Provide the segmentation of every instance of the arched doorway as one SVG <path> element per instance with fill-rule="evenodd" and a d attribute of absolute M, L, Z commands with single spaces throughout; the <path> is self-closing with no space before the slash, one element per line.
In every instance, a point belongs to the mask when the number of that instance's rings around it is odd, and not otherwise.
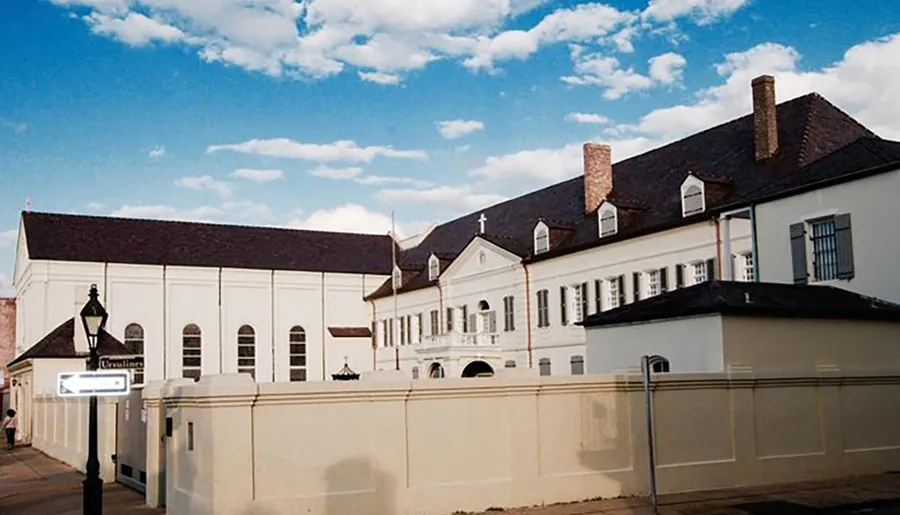
<path fill-rule="evenodd" d="M 444 378 L 444 370 L 442 366 L 438 363 L 433 363 L 428 370 L 428 378 Z"/>
<path fill-rule="evenodd" d="M 490 377 L 494 375 L 493 367 L 483 361 L 471 361 L 464 369 L 462 373 L 462 378 L 475 377 Z"/>

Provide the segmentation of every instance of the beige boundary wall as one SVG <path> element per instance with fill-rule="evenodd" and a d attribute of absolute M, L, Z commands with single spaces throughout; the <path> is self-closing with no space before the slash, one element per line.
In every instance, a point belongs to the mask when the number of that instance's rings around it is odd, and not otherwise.
<path fill-rule="evenodd" d="M 79 471 L 84 472 L 88 453 L 89 397 L 65 398 L 46 394 L 33 396 L 32 412 L 31 443 L 33 447 Z M 98 401 L 98 456 L 100 463 L 100 475 L 104 482 L 114 482 L 116 478 L 112 457 L 116 452 L 116 399 L 100 397 Z"/>
<path fill-rule="evenodd" d="M 645 413 L 639 376 L 593 376 L 424 380 L 398 383 L 347 382 L 256 384 L 246 375 L 205 376 L 199 383 L 172 387 L 154 417 L 173 416 L 173 430 L 167 454 L 167 512 L 171 515 L 251 515 L 309 514 L 428 515 L 647 493 L 649 488 Z M 752 373 L 657 375 L 654 396 L 659 491 L 665 493 L 882 472 L 900 467 L 900 409 L 892 400 L 900 396 L 900 375 L 846 374 L 830 369 L 800 377 L 756 375 Z"/>

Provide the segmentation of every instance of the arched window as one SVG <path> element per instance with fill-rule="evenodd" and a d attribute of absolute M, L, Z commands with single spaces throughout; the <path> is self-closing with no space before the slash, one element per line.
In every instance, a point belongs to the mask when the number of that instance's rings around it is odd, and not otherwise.
<path fill-rule="evenodd" d="M 534 231 L 534 254 L 540 254 L 549 251 L 549 230 L 547 226 L 541 222 L 536 227 Z"/>
<path fill-rule="evenodd" d="M 429 368 L 429 377 L 438 379 L 440 378 L 444 378 L 445 376 L 444 370 L 441 364 L 437 363 L 433 363 Z"/>
<path fill-rule="evenodd" d="M 429 259 L 428 265 L 429 273 L 429 282 L 437 279 L 440 273 L 440 264 L 438 258 L 433 254 Z"/>
<path fill-rule="evenodd" d="M 253 328 L 247 324 L 239 328 L 237 335 L 237 349 L 238 373 L 249 373 L 255 380 L 255 332 Z"/>
<path fill-rule="evenodd" d="M 307 380 L 307 371 L 306 367 L 307 363 L 306 338 L 306 334 L 304 328 L 298 325 L 291 328 L 289 334 L 289 380 L 292 382 L 301 382 Z"/>
<path fill-rule="evenodd" d="M 584 375 L 584 357 L 580 355 L 576 355 L 571 357 L 570 362 L 572 375 Z"/>
<path fill-rule="evenodd" d="M 143 356 L 144 350 L 144 331 L 141 325 L 133 323 L 126 326 L 124 333 L 124 345 L 129 353 L 138 356 Z M 133 369 L 132 386 L 142 386 L 144 382 L 144 368 Z"/>
<path fill-rule="evenodd" d="M 600 237 L 616 234 L 617 230 L 617 213 L 615 207 L 608 205 L 600 210 Z"/>
<path fill-rule="evenodd" d="M 686 187 L 683 192 L 683 215 L 686 216 L 704 211 L 704 204 L 703 191 L 700 186 L 695 184 Z"/>
<path fill-rule="evenodd" d="M 539 374 L 542 376 L 551 376 L 551 360 L 548 358 L 541 358 L 539 361 Z"/>
<path fill-rule="evenodd" d="M 202 336 L 200 328 L 194 324 L 189 324 L 183 328 L 182 345 L 182 377 L 187 378 L 191 378 L 197 381 L 201 377 L 202 363 Z"/>

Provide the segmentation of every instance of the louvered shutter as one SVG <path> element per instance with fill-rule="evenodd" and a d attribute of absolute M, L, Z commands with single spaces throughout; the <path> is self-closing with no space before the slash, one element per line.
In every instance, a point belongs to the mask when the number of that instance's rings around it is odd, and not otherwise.
<path fill-rule="evenodd" d="M 626 296 L 625 294 L 624 275 L 620 275 L 617 279 L 618 285 L 618 293 L 619 301 L 618 305 L 621 306 L 625 305 Z"/>
<path fill-rule="evenodd" d="M 633 298 L 634 302 L 640 301 L 640 272 L 633 272 Z"/>
<path fill-rule="evenodd" d="M 666 293 L 668 286 L 668 266 L 663 268 L 659 269 L 659 285 L 660 293 Z"/>
<path fill-rule="evenodd" d="M 489 332 L 492 333 L 496 333 L 497 331 L 496 316 L 496 312 L 491 310 L 490 314 L 489 323 Z"/>
<path fill-rule="evenodd" d="M 476 317 L 476 313 L 475 315 L 474 313 L 469 315 L 468 320 L 468 329 L 467 327 L 469 333 L 473 333 L 477 332 Z"/>
<path fill-rule="evenodd" d="M 566 286 L 561 286 L 559 290 L 560 292 L 560 309 L 561 325 L 568 325 L 568 314 L 567 307 L 566 290 Z"/>
<path fill-rule="evenodd" d="M 714 258 L 706 260 L 706 270 L 707 280 L 710 281 L 717 279 L 716 261 L 718 261 Z"/>
<path fill-rule="evenodd" d="M 848 213 L 834 216 L 835 237 L 837 256 L 838 279 L 851 280 L 854 276 L 854 265 L 853 248 L 851 224 L 851 215 Z"/>
<path fill-rule="evenodd" d="M 681 288 L 684 284 L 684 264 L 676 264 L 676 288 Z"/>
<path fill-rule="evenodd" d="M 806 284 L 808 279 L 805 233 L 806 235 L 805 224 L 801 222 L 790 225 L 790 243 L 793 273 L 793 282 L 796 284 Z"/>

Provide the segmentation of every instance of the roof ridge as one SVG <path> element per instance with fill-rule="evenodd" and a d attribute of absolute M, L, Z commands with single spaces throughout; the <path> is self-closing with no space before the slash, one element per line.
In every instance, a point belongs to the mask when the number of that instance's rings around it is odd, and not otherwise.
<path fill-rule="evenodd" d="M 230 222 L 196 221 L 186 220 L 129 217 L 106 215 L 96 215 L 76 213 L 44 212 L 40 211 L 21 211 L 22 216 L 40 216 L 74 218 L 99 220 L 150 223 L 165 225 L 178 225 L 216 227 L 222 227 L 235 229 L 270 230 L 284 232 L 319 233 L 333 235 L 346 235 L 385 238 L 391 238 L 389 233 L 382 234 L 351 232 L 296 228 L 280 226 L 239 224 Z"/>

